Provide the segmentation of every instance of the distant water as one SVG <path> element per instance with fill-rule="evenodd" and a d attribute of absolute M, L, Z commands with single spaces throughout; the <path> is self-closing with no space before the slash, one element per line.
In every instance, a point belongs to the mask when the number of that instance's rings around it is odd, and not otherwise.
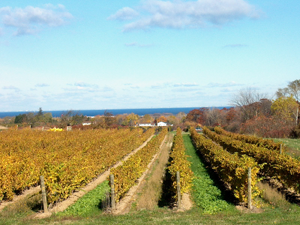
<path fill-rule="evenodd" d="M 171 113 L 174 115 L 178 114 L 180 112 L 188 113 L 192 110 L 194 109 L 198 109 L 201 107 L 189 107 L 185 108 L 156 108 L 136 109 L 116 109 L 96 110 L 71 110 L 75 113 L 81 114 L 85 116 L 90 116 L 103 115 L 105 111 L 114 114 L 112 115 L 127 114 L 133 113 L 138 115 L 141 116 L 148 114 L 152 114 L 159 113 L 159 114 L 166 113 Z M 8 116 L 12 117 L 17 115 L 29 113 L 30 111 L 22 111 L 24 112 L 18 111 L 20 112 L 0 112 L 0 118 L 6 117 Z M 64 114 L 65 114 L 69 111 L 67 110 L 63 110 L 65 111 L 43 111 L 44 113 L 51 112 L 53 117 L 59 117 Z M 220 109 L 224 108 L 224 107 L 213 107 Z M 39 111 L 31 111 L 31 112 L 36 113 Z M 230 107 L 226 107 L 225 108 L 229 108 Z"/>

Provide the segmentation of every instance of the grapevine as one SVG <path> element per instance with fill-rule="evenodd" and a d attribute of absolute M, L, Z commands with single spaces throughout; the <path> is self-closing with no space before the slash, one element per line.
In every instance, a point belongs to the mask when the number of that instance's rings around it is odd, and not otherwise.
<path fill-rule="evenodd" d="M 143 129 L 138 128 L 131 131 L 128 129 L 123 129 L 119 130 L 115 129 L 105 130 L 106 129 L 95 130 L 51 132 L 24 130 L 17 131 L 11 130 L 0 133 L 0 200 L 12 200 L 13 196 L 30 187 L 38 185 L 40 175 L 44 175 L 47 192 L 47 197 L 48 203 L 54 203 L 65 199 L 72 193 L 79 188 L 85 185 L 139 146 L 154 133 L 154 129 L 150 129 L 143 133 Z"/>
<path fill-rule="evenodd" d="M 178 198 L 176 190 L 177 183 L 176 180 L 176 172 L 179 171 L 180 173 L 180 188 L 181 194 L 186 193 L 188 193 L 192 186 L 193 174 L 193 173 L 190 168 L 191 163 L 187 160 L 187 155 L 185 154 L 185 150 L 181 129 L 177 127 L 177 132 L 174 138 L 173 145 L 172 147 L 170 156 L 171 160 L 170 164 L 168 167 L 169 173 L 171 174 L 171 178 L 173 183 L 172 188 L 173 186 L 173 193 L 176 193 L 175 197 L 176 199 Z"/>
<path fill-rule="evenodd" d="M 211 140 L 206 138 L 195 131 L 195 129 L 191 129 L 191 137 L 193 141 L 195 147 L 210 163 L 213 169 L 217 172 L 219 176 L 231 189 L 240 202 L 248 202 L 248 181 L 247 176 L 249 166 L 251 169 L 251 197 L 254 198 L 260 194 L 260 193 L 256 185 L 257 181 L 257 173 L 259 172 L 259 168 L 256 162 L 251 158 L 245 155 L 240 156 L 239 158 L 238 154 L 232 154 L 223 149 L 222 147 L 216 144 Z"/>

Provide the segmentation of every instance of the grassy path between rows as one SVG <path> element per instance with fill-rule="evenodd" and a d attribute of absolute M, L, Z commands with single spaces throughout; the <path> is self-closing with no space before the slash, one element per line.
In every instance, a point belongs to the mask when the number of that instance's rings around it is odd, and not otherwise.
<path fill-rule="evenodd" d="M 186 154 L 190 156 L 188 159 L 191 163 L 191 168 L 194 174 L 195 178 L 193 181 L 193 188 L 192 193 L 193 199 L 197 206 L 204 210 L 202 212 L 210 214 L 220 211 L 226 210 L 234 208 L 228 203 L 223 199 L 221 191 L 216 186 L 214 182 L 211 178 L 204 164 L 199 157 L 194 147 L 188 134 L 184 134 L 183 137 L 186 150 Z"/>
<path fill-rule="evenodd" d="M 275 142 L 280 142 L 284 143 L 284 145 L 288 148 L 286 153 L 291 156 L 297 159 L 300 159 L 300 139 L 281 138 L 273 138 L 272 140 Z"/>

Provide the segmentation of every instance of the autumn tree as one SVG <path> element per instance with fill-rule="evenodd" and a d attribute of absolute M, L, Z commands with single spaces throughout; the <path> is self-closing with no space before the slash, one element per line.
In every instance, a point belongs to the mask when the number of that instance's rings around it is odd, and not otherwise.
<path fill-rule="evenodd" d="M 8 126 L 6 125 L 13 124 L 15 121 L 14 117 L 6 116 L 8 117 L 1 118 L 1 120 L 0 124 L 4 125 Z"/>
<path fill-rule="evenodd" d="M 114 124 L 116 124 L 116 119 L 113 114 L 107 111 L 105 111 L 104 114 L 104 118 L 106 126 L 107 127 L 109 127 L 113 125 Z"/>
<path fill-rule="evenodd" d="M 167 122 L 170 124 L 174 124 L 179 122 L 179 118 L 175 117 L 177 116 L 171 115 L 167 117 Z"/>
<path fill-rule="evenodd" d="M 78 112 L 72 111 L 74 110 L 70 110 L 65 113 L 61 115 L 61 118 L 59 126 L 61 127 L 65 127 L 71 125 L 71 126 L 81 124 L 83 122 L 84 118 L 84 116 Z"/>
<path fill-rule="evenodd" d="M 123 120 L 123 125 L 128 126 L 128 125 L 130 126 L 134 126 L 139 120 L 139 116 L 136 114 L 132 113 L 126 116 L 124 122 Z"/>
<path fill-rule="evenodd" d="M 95 128 L 106 128 L 106 125 L 104 116 L 97 115 L 92 119 L 91 123 L 92 121 L 92 127 Z"/>
<path fill-rule="evenodd" d="M 262 94 L 257 92 L 256 90 L 249 88 L 243 90 L 240 90 L 238 94 L 237 95 L 236 93 L 231 101 L 231 104 L 241 109 L 242 113 L 242 121 L 245 121 L 259 115 L 261 103 L 260 102 L 261 99 L 266 99 L 266 94 Z"/>
<path fill-rule="evenodd" d="M 206 120 L 206 116 L 205 112 L 209 109 L 205 108 L 201 108 L 199 109 L 195 109 L 189 112 L 186 117 L 186 120 L 195 122 L 203 125 L 203 123 L 204 125 Z"/>
<path fill-rule="evenodd" d="M 276 93 L 277 98 L 284 97 L 289 97 L 290 95 L 294 95 L 293 96 L 296 100 L 298 103 L 300 100 L 300 79 L 299 79 L 291 82 L 289 82 L 288 86 L 284 88 L 279 88 L 277 92 Z"/>
<path fill-rule="evenodd" d="M 172 124 L 173 126 L 173 130 L 177 129 L 178 126 L 179 128 L 181 121 L 181 119 L 173 115 L 171 115 L 167 117 L 167 122 L 168 124 Z"/>
<path fill-rule="evenodd" d="M 140 117 L 140 123 L 152 123 L 154 119 L 153 117 L 148 114 L 144 115 L 141 119 Z"/>
<path fill-rule="evenodd" d="M 118 125 L 123 125 L 124 123 L 125 120 L 126 122 L 126 115 L 118 114 L 120 115 L 116 115 L 115 117 L 116 123 Z"/>
<path fill-rule="evenodd" d="M 228 131 L 233 132 L 238 132 L 240 131 L 241 123 L 242 125 L 241 118 L 241 110 L 239 108 L 235 108 L 233 107 L 231 108 L 226 110 L 226 114 L 225 119 L 226 120 L 224 128 Z"/>
<path fill-rule="evenodd" d="M 287 122 L 296 121 L 297 124 L 298 114 L 298 104 L 292 95 L 288 96 L 290 97 L 286 97 L 282 96 L 273 101 L 271 108 L 274 115 L 275 116 Z"/>
<path fill-rule="evenodd" d="M 15 117 L 15 121 L 13 121 L 17 124 L 19 124 L 27 122 L 27 118 L 26 114 L 20 114 Z"/>
<path fill-rule="evenodd" d="M 234 121 L 237 115 L 237 110 L 236 112 L 235 108 L 232 107 L 227 111 L 226 116 L 226 121 L 228 124 L 233 121 Z"/>
<path fill-rule="evenodd" d="M 161 116 L 155 120 L 158 122 L 156 123 L 161 122 L 167 122 L 167 118 L 165 116 Z"/>
<path fill-rule="evenodd" d="M 18 124 L 28 125 L 35 126 L 41 126 L 46 125 L 53 122 L 52 115 L 51 113 L 44 113 L 41 108 L 40 107 L 38 113 L 36 113 L 30 112 L 26 114 L 21 114 L 15 117 L 15 121 L 14 122 Z"/>
<path fill-rule="evenodd" d="M 226 120 L 226 115 L 223 111 L 216 108 L 211 108 L 207 110 L 205 114 L 206 114 L 206 118 L 205 125 L 212 126 L 218 126 L 224 124 L 224 123 Z"/>

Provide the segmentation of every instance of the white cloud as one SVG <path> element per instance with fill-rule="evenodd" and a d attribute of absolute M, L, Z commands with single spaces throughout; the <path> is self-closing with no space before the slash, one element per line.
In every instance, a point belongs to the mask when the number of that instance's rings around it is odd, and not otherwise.
<path fill-rule="evenodd" d="M 216 87 L 226 88 L 239 86 L 243 86 L 243 84 L 237 83 L 234 81 L 232 81 L 228 83 L 209 83 L 207 86 L 210 88 L 218 88 Z"/>
<path fill-rule="evenodd" d="M 37 84 L 36 83 L 35 87 L 42 87 L 40 88 L 51 86 L 49 84 L 41 83 Z"/>
<path fill-rule="evenodd" d="M 204 27 L 209 24 L 220 25 L 236 20 L 240 20 L 244 18 L 258 18 L 260 15 L 259 11 L 253 6 L 248 3 L 244 0 L 208 0 L 188 1 L 172 0 L 174 1 L 151 0 L 147 0 L 142 3 L 140 10 L 141 16 L 136 20 L 130 23 L 127 23 L 124 27 L 124 31 L 129 31 L 139 29 L 147 29 L 155 27 L 170 28 L 180 29 L 181 28 L 191 28 Z M 120 19 L 124 8 L 108 18 L 113 19 Z"/>
<path fill-rule="evenodd" d="M 98 85 L 85 83 L 86 82 L 78 82 L 74 84 L 74 86 L 84 88 L 98 88 Z"/>
<path fill-rule="evenodd" d="M 119 10 L 114 14 L 107 18 L 110 20 L 130 20 L 138 16 L 139 14 L 138 12 L 133 9 L 128 7 L 125 7 Z"/>
<path fill-rule="evenodd" d="M 17 92 L 21 90 L 20 89 L 14 86 L 10 85 L 11 86 L 5 86 L 1 89 L 6 90 L 12 90 Z"/>
<path fill-rule="evenodd" d="M 70 87 L 64 87 L 63 90 L 67 93 L 78 94 L 80 95 L 84 93 L 99 93 L 112 92 L 115 90 L 111 87 L 107 86 L 100 87 L 96 84 L 92 84 L 83 82 L 77 82 L 72 84 L 68 84 L 66 85 Z"/>
<path fill-rule="evenodd" d="M 177 87 L 195 87 L 200 86 L 198 84 L 194 83 L 177 83 L 172 86 Z"/>
<path fill-rule="evenodd" d="M 65 10 L 63 5 L 54 6 L 49 4 L 43 8 L 28 6 L 24 8 L 18 8 L 4 7 L 0 8 L 0 16 L 2 23 L 7 27 L 12 27 L 18 30 L 13 34 L 17 36 L 27 34 L 34 34 L 40 32 L 43 28 L 48 27 L 54 27 L 61 26 L 67 23 L 68 20 L 73 18 L 72 14 L 71 14 Z"/>

